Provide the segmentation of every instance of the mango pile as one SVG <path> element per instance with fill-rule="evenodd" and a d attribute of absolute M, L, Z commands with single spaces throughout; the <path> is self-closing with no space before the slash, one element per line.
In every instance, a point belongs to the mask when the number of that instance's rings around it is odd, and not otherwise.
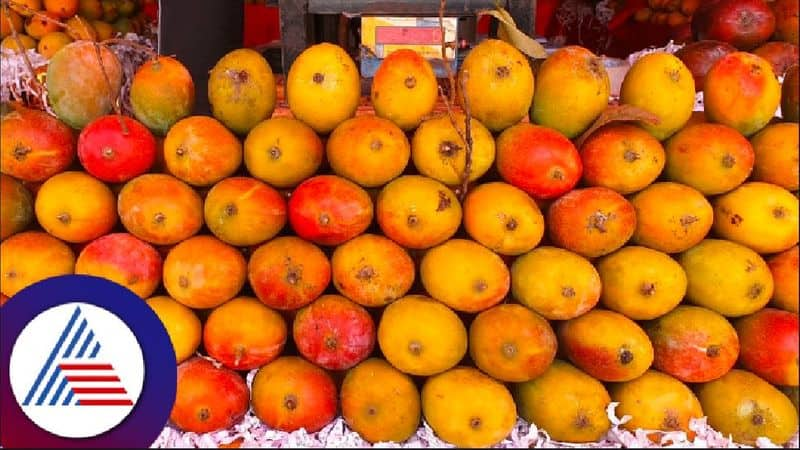
<path fill-rule="evenodd" d="M 178 390 L 170 420 L 179 430 L 203 433 L 228 428 L 241 421 L 249 408 L 270 429 L 318 431 L 339 415 L 368 442 L 405 441 L 426 421 L 441 439 L 461 447 L 491 446 L 507 437 L 520 416 L 561 442 L 595 442 L 610 429 L 606 405 L 619 401 L 618 414 L 634 417 L 624 428 L 650 430 L 656 443 L 662 432 L 689 430 L 690 419 L 707 416 L 712 427 L 746 445 L 763 436 L 782 445 L 798 430 L 798 84 L 781 86 L 767 61 L 751 53 L 733 52 L 721 57 L 705 75 L 705 113 L 693 113 L 696 81 L 684 63 L 674 55 L 657 51 L 638 60 L 624 78 L 619 106 L 609 106 L 609 79 L 600 57 L 573 45 L 554 52 L 534 74 L 526 56 L 505 41 L 489 39 L 472 48 L 454 78 L 458 93 L 436 113 L 440 93 L 431 64 L 413 51 L 399 50 L 385 58 L 371 83 L 369 112 L 362 107 L 358 67 L 343 49 L 327 42 L 309 47 L 294 62 L 285 81 L 287 108 L 281 106 L 273 72 L 261 54 L 245 48 L 227 54 L 210 70 L 209 97 L 214 116 L 193 116 L 194 84 L 186 68 L 176 59 L 162 55 L 142 65 L 131 82 L 132 118 L 113 113 L 122 74 L 114 55 L 82 41 L 68 44 L 52 57 L 45 82 L 56 117 L 16 104 L 1 120 L 2 209 L 0 287 L 5 300 L 32 283 L 51 276 L 76 273 L 106 278 L 129 288 L 155 310 L 170 335 L 178 364 Z M 251 389 L 243 375 L 257 369 Z M 783 120 L 773 117 L 783 99 Z M 632 121 L 622 110 L 640 113 Z"/>
<path fill-rule="evenodd" d="M 143 0 L 3 0 L 0 9 L 0 48 L 19 51 L 21 45 L 23 49 L 34 49 L 45 58 L 49 58 L 66 45 L 77 40 L 101 41 L 129 33 L 141 33 L 146 23 L 146 17 L 142 9 Z M 13 32 L 17 34 L 17 39 L 13 37 Z"/>

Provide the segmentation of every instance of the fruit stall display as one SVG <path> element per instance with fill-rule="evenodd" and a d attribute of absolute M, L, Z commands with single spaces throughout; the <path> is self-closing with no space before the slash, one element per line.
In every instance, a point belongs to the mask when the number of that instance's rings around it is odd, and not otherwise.
<path fill-rule="evenodd" d="M 477 44 L 441 88 L 428 62 L 413 51 L 397 50 L 382 62 L 364 99 L 357 65 L 341 47 L 326 43 L 311 46 L 293 63 L 285 80 L 276 77 L 260 53 L 243 48 L 224 55 L 210 71 L 208 94 L 214 116 L 193 116 L 194 80 L 176 58 L 153 54 L 128 78 L 117 55 L 106 46 L 86 39 L 65 44 L 45 65 L 46 111 L 14 102 L 6 106 L 0 128 L 0 289 L 3 303 L 36 280 L 73 273 L 104 277 L 128 287 L 154 309 L 170 335 L 176 355 L 178 389 L 169 424 L 155 445 L 251 446 L 300 445 L 523 446 L 562 445 L 798 445 L 798 64 L 776 74 L 775 51 L 756 52 L 774 32 L 757 41 L 701 28 L 701 40 L 674 54 L 657 50 L 637 59 L 625 76 L 618 99 L 609 104 L 610 82 L 601 58 L 577 45 L 558 49 L 539 65 L 506 41 L 490 39 Z M 698 89 L 703 89 L 704 111 L 693 111 Z"/>

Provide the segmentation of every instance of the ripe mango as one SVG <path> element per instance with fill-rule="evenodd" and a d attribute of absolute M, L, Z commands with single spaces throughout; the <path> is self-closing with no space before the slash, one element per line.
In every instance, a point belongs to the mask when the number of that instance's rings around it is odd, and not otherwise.
<path fill-rule="evenodd" d="M 646 110 L 656 115 L 659 119 L 659 123 L 654 125 L 642 123 L 640 125 L 659 140 L 664 140 L 684 126 L 691 116 L 694 104 L 695 94 L 694 80 L 690 71 L 682 61 L 673 55 L 663 52 L 656 52 L 645 56 L 636 61 L 624 77 L 620 93 L 620 103 L 629 104 Z"/>
<path fill-rule="evenodd" d="M 299 120 L 287 117 L 278 117 L 262 121 L 252 129 L 244 141 L 244 162 L 249 174 L 277 188 L 288 188 L 293 187 L 311 176 L 316 172 L 323 160 L 325 149 L 322 142 L 313 129 Z"/>
<path fill-rule="evenodd" d="M 700 419 L 704 415 L 700 402 L 691 390 L 684 384 L 669 375 L 653 370 L 649 370 L 637 379 L 614 385 L 610 388 L 611 400 L 620 403 L 616 410 L 617 416 L 629 415 L 633 418 L 622 426 L 634 433 L 638 428 L 651 430 L 672 431 L 686 431 L 691 439 L 694 433 L 689 429 L 689 423 L 692 418 Z M 658 434 L 651 434 L 651 439 L 658 441 Z"/>
<path fill-rule="evenodd" d="M 564 349 L 565 354 L 575 365 L 601 381 L 628 381 L 640 376 L 652 365 L 654 354 L 653 347 L 648 337 L 639 325 L 619 313 L 605 310 L 595 309 L 583 315 L 562 323 L 558 332 L 560 347 Z"/>
<path fill-rule="evenodd" d="M 377 358 L 369 358 L 348 371 L 343 381 L 340 394 L 342 414 L 347 424 L 364 439 L 373 443 L 390 441 L 397 442 L 404 442 L 418 430 L 421 414 L 421 405 L 420 394 L 411 377 L 397 370 L 384 360 Z"/>
<path fill-rule="evenodd" d="M 208 83 L 208 95 L 213 115 L 235 133 L 242 135 L 248 133 L 255 125 L 271 116 L 275 107 L 277 95 L 275 79 L 269 64 L 261 54 L 251 49 L 236 49 L 223 56 L 210 71 Z"/>
<path fill-rule="evenodd" d="M 522 53 L 510 44 L 497 39 L 487 39 L 473 48 L 464 60 L 458 72 L 459 100 L 462 106 L 468 101 L 473 118 L 477 119 L 493 132 L 497 132 L 517 123 L 528 113 L 534 95 L 534 77 L 527 59 Z"/>
<path fill-rule="evenodd" d="M 778 185 L 790 191 L 797 191 L 800 187 L 800 126 L 796 123 L 785 122 L 768 125 L 754 136 L 751 140 L 755 154 L 755 162 L 753 177 L 754 181 L 761 181 Z"/>
<path fill-rule="evenodd" d="M 687 275 L 688 282 L 687 299 L 694 304 L 706 307 L 728 317 L 736 317 L 750 314 L 764 307 L 772 296 L 774 285 L 768 266 L 761 256 L 749 248 L 729 241 L 714 239 L 707 239 L 680 255 L 679 260 Z"/>
<path fill-rule="evenodd" d="M 800 250 L 797 245 L 784 252 L 773 256 L 767 260 L 774 282 L 774 291 L 772 301 L 772 305 L 778 308 L 791 312 L 797 313 L 800 308 Z"/>
<path fill-rule="evenodd" d="M 603 384 L 567 362 L 556 359 L 542 375 L 530 381 L 514 385 L 514 396 L 520 416 L 527 421 L 535 424 L 547 432 L 552 439 L 559 441 L 578 443 L 595 442 L 604 436 L 611 426 L 605 410 L 611 399 Z"/>
<path fill-rule="evenodd" d="M 352 59 L 341 47 L 328 43 L 320 43 L 307 48 L 296 58 L 289 71 L 286 82 L 286 94 L 289 107 L 296 118 L 307 124 L 318 133 L 327 134 L 343 121 L 354 116 L 360 100 L 360 78 L 359 71 Z"/>
<path fill-rule="evenodd" d="M 453 239 L 429 250 L 422 259 L 420 266 L 421 281 L 427 292 L 433 297 L 457 311 L 478 312 L 495 305 L 504 299 L 510 287 L 510 274 L 502 258 L 474 241 L 463 239 Z"/>
<path fill-rule="evenodd" d="M 433 111 L 438 97 L 438 86 L 436 76 L 429 62 L 418 53 L 409 49 L 402 49 L 393 52 L 382 61 L 373 78 L 371 89 L 371 99 L 377 116 L 390 120 L 402 129 L 408 131 L 416 128 L 423 119 Z"/>
<path fill-rule="evenodd" d="M 422 390 L 422 408 L 426 421 L 440 438 L 459 447 L 487 447 L 498 443 L 510 433 L 516 422 L 517 412 L 512 396 L 504 385 L 473 368 L 461 366 L 432 377 L 427 380 Z"/>
<path fill-rule="evenodd" d="M 455 112 L 452 119 L 447 115 L 442 115 L 423 121 L 417 129 L 411 143 L 412 158 L 415 166 L 421 174 L 437 180 L 447 185 L 458 185 L 462 182 L 466 165 L 466 143 L 460 138 L 461 134 L 466 135 L 466 117 L 463 113 Z M 471 166 L 468 179 L 473 182 L 485 174 L 493 165 L 495 158 L 495 142 L 490 131 L 473 117 L 470 122 L 472 143 Z M 451 119 L 455 121 L 457 128 L 453 126 Z"/>
<path fill-rule="evenodd" d="M 33 197 L 28 189 L 19 181 L 9 175 L 4 173 L 0 175 L 0 199 L 3 206 L 0 210 L 0 240 L 4 240 L 12 235 L 25 230 L 32 221 L 34 216 L 34 208 Z"/>
<path fill-rule="evenodd" d="M 518 382 L 527 381 L 541 375 L 553 361 L 556 353 L 557 342 L 555 334 L 547 320 L 521 305 L 515 304 L 502 304 L 479 313 L 472 323 L 469 332 L 469 344 L 470 356 L 478 367 L 491 376 L 502 381 Z"/>
<path fill-rule="evenodd" d="M 716 430 L 726 435 L 730 434 L 735 442 L 753 446 L 758 437 L 768 437 L 774 444 L 784 445 L 798 429 L 798 413 L 791 401 L 776 388 L 757 376 L 744 370 L 735 369 L 719 379 L 702 385 L 696 391 L 704 412 L 708 417 L 708 423 Z"/>
<path fill-rule="evenodd" d="M 136 72 L 131 83 L 130 100 L 135 117 L 156 134 L 165 135 L 174 124 L 192 113 L 195 105 L 195 89 L 193 80 L 187 68 L 175 58 L 160 55 L 157 59 L 151 59 L 145 62 Z"/>
<path fill-rule="evenodd" d="M 580 316 L 593 308 L 598 303 L 601 293 L 601 279 L 596 269 L 588 260 L 577 254 L 557 247 L 541 246 L 517 258 L 511 266 L 512 292 L 515 299 L 550 320 L 567 320 Z"/>
<path fill-rule="evenodd" d="M 65 46 L 52 57 L 48 66 L 46 81 L 49 102 L 58 117 L 73 128 L 80 129 L 99 117 L 110 113 L 120 93 L 122 82 L 122 66 L 115 54 L 102 45 L 86 41 L 76 41 Z"/>
<path fill-rule="evenodd" d="M 603 286 L 601 298 L 603 305 L 634 320 L 649 320 L 665 314 L 677 306 L 683 298 L 687 287 L 687 277 L 681 266 L 665 253 L 639 246 L 627 246 L 603 258 L 596 264 Z"/>
<path fill-rule="evenodd" d="M 644 325 L 654 348 L 654 367 L 687 383 L 707 382 L 718 378 L 727 373 L 734 365 L 739 355 L 740 344 L 735 329 L 723 316 L 706 308 L 682 305 L 665 315 Z"/>
<path fill-rule="evenodd" d="M 800 207 L 797 197 L 781 187 L 772 184 L 760 182 L 749 182 L 714 200 L 714 230 L 719 236 L 746 246 L 761 254 L 782 252 L 797 244 L 800 237 L 799 223 Z"/>
<path fill-rule="evenodd" d="M 459 317 L 445 305 L 430 298 L 418 295 L 410 295 L 402 298 L 392 303 L 385 308 L 377 330 L 377 338 L 380 349 L 386 358 L 393 366 L 406 373 L 414 375 L 428 376 L 440 373 L 453 367 L 462 359 L 467 349 L 467 331 Z"/>
<path fill-rule="evenodd" d="M 583 133 L 597 118 L 607 106 L 610 93 L 610 82 L 602 60 L 587 49 L 579 46 L 567 46 L 557 50 L 546 59 L 537 72 L 537 82 L 529 117 L 532 122 L 555 129 L 571 139 Z"/>

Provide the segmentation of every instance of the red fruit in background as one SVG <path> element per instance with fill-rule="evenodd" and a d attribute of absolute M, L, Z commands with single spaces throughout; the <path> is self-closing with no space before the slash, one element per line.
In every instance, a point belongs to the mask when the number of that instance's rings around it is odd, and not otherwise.
<path fill-rule="evenodd" d="M 776 27 L 776 19 L 772 10 L 764 0 L 719 0 L 705 3 L 694 14 L 692 20 L 692 30 L 697 40 L 711 39 L 727 42 L 741 50 L 751 50 L 766 42 L 772 35 Z"/>
<path fill-rule="evenodd" d="M 298 312 L 293 325 L 293 337 L 298 349 L 303 356 L 319 366 L 331 370 L 343 370 L 351 368 L 368 357 L 374 347 L 376 337 L 374 323 L 368 312 L 361 306 L 339 295 L 325 295 Z"/>
<path fill-rule="evenodd" d="M 261 368 L 255 376 L 252 386 L 252 405 L 255 415 L 269 427 L 282 431 L 290 432 L 303 428 L 310 433 L 318 431 L 334 419 L 337 409 L 337 389 L 331 377 L 322 369 L 299 357 L 285 356 L 277 359 Z"/>
<path fill-rule="evenodd" d="M 500 134 L 497 141 L 497 154 L 496 158 L 497 168 L 502 178 L 509 183 L 521 189 L 537 199 L 549 199 L 557 197 L 571 190 L 582 176 L 582 164 L 578 151 L 569 139 L 552 129 L 527 123 L 520 123 L 507 129 Z"/>
<path fill-rule="evenodd" d="M 364 232 L 370 225 L 373 215 L 373 206 L 369 193 L 354 183 L 341 177 L 330 175 L 321 175 L 310 178 L 299 185 L 292 194 L 289 201 L 289 219 L 292 227 L 299 237 L 321 245 L 338 245 Z"/>
<path fill-rule="evenodd" d="M 157 148 L 155 138 L 147 128 L 135 119 L 126 116 L 108 115 L 94 120 L 85 127 L 79 135 L 77 152 L 81 163 L 88 173 L 103 181 L 111 183 L 118 183 L 127 181 L 148 171 L 155 161 Z"/>
<path fill-rule="evenodd" d="M 249 389 L 240 375 L 227 369 L 215 367 L 210 361 L 199 357 L 195 357 L 180 364 L 177 369 L 177 388 L 175 401 L 170 416 L 170 421 L 182 431 L 203 433 L 226 429 L 239 422 L 247 411 L 249 402 Z"/>
<path fill-rule="evenodd" d="M 739 319 L 734 323 L 741 345 L 739 361 L 744 367 L 772 384 L 788 386 L 798 386 L 798 380 L 799 374 L 798 367 L 800 322 L 797 314 L 772 308 L 765 308 L 755 313 Z"/>
<path fill-rule="evenodd" d="M 800 2 L 797 0 L 777 0 L 771 4 L 776 18 L 776 31 L 775 36 L 776 38 L 796 45 L 800 45 L 799 38 L 800 34 L 800 30 L 798 26 L 798 21 L 800 17 Z"/>
<path fill-rule="evenodd" d="M 26 108 L 17 104 L 12 104 L 13 110 L 2 117 L 0 124 L 0 171 L 23 181 L 43 181 L 67 169 L 75 157 L 74 139 L 72 131 L 67 125 L 43 111 Z"/>
<path fill-rule="evenodd" d="M 695 90 L 698 92 L 703 91 L 706 74 L 716 61 L 726 54 L 735 52 L 737 49 L 731 45 L 725 42 L 713 40 L 704 40 L 689 44 L 677 51 L 675 54 L 687 67 L 690 71 L 695 81 Z"/>
<path fill-rule="evenodd" d="M 767 60 L 771 65 L 776 76 L 783 76 L 788 68 L 800 61 L 800 50 L 797 45 L 792 44 L 785 42 L 774 41 L 768 42 L 751 52 Z"/>
<path fill-rule="evenodd" d="M 102 277 L 127 287 L 140 297 L 145 299 L 151 296 L 161 281 L 162 269 L 162 258 L 154 247 L 128 233 L 113 233 L 98 238 L 86 245 L 79 254 L 76 264 L 75 273 Z"/>

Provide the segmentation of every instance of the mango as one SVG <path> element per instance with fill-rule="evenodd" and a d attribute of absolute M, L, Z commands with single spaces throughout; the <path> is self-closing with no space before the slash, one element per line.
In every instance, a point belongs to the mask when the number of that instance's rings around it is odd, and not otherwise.
<path fill-rule="evenodd" d="M 178 364 L 192 356 L 200 345 L 202 337 L 202 325 L 198 317 L 191 309 L 167 296 L 150 297 L 146 302 L 157 315 L 166 329 L 174 350 Z"/>
<path fill-rule="evenodd" d="M 403 131 L 391 121 L 373 115 L 363 115 L 345 121 L 334 129 L 326 144 L 327 159 L 336 174 L 365 187 L 381 187 L 404 172 L 408 163 L 411 152 L 410 144 Z"/>
<path fill-rule="evenodd" d="M 380 358 L 369 358 L 348 371 L 343 380 L 340 394 L 342 414 L 347 425 L 367 441 L 373 443 L 390 441 L 395 442 L 402 442 L 407 440 L 417 431 L 421 416 L 421 405 L 420 394 L 411 377 L 402 373 Z"/>
<path fill-rule="evenodd" d="M 48 33 L 59 31 L 60 27 L 57 23 L 58 17 L 52 13 L 46 12 L 39 15 L 28 17 L 25 23 L 25 31 L 27 35 L 37 40 L 39 40 Z"/>
<path fill-rule="evenodd" d="M 243 48 L 231 51 L 218 60 L 210 72 L 208 83 L 208 95 L 213 115 L 227 127 L 237 134 L 243 135 L 249 132 L 255 125 L 271 116 L 275 108 L 277 95 L 275 79 L 271 68 L 265 58 L 255 50 Z"/>
<path fill-rule="evenodd" d="M 337 394 L 336 387 L 329 374 L 322 369 L 299 357 L 293 356 L 282 356 L 258 370 L 252 385 L 252 408 L 255 415 L 270 428 L 282 431 L 291 432 L 302 428 L 311 433 L 318 431 L 334 419 L 337 409 Z"/>
<path fill-rule="evenodd" d="M 726 435 L 730 434 L 735 442 L 753 446 L 757 438 L 766 437 L 776 444 L 783 445 L 796 433 L 798 426 L 798 413 L 791 401 L 777 389 L 759 377 L 744 370 L 734 369 L 722 378 L 699 386 L 696 391 L 704 412 L 708 417 L 708 423 L 716 430 Z"/>
<path fill-rule="evenodd" d="M 203 235 L 188 239 L 171 248 L 164 261 L 163 276 L 164 286 L 171 297 L 189 307 L 199 309 L 214 308 L 231 299 L 242 289 L 246 278 L 246 262 L 241 253 L 236 249 L 211 236 Z"/>
<path fill-rule="evenodd" d="M 704 95 L 704 110 L 710 121 L 729 126 L 746 136 L 752 135 L 767 125 L 774 115 L 781 101 L 781 87 L 769 62 L 755 54 L 744 52 L 735 52 L 723 56 L 711 67 L 706 76 Z"/>
<path fill-rule="evenodd" d="M 90 275 L 105 278 L 126 287 L 143 299 L 151 296 L 160 285 L 162 273 L 162 257 L 153 246 L 127 233 L 111 233 L 95 239 L 82 249 L 77 259 L 75 269 L 75 274 Z"/>
<path fill-rule="evenodd" d="M 316 246 L 295 236 L 284 236 L 270 240 L 253 251 L 248 262 L 248 277 L 249 283 L 258 298 L 269 307 L 282 310 L 298 309 L 310 303 L 322 294 L 331 281 L 331 266 L 325 254 Z"/>
<path fill-rule="evenodd" d="M 324 295 L 298 311 L 293 322 L 293 339 L 301 355 L 318 366 L 330 370 L 344 370 L 349 369 L 367 358 L 374 348 L 375 340 L 375 325 L 369 313 L 361 306 L 339 295 Z"/>
<path fill-rule="evenodd" d="M 12 104 L 12 110 L 3 116 L 0 122 L 0 169 L 3 173 L 14 177 L 22 181 L 43 181 L 68 168 L 75 158 L 75 138 L 70 128 L 64 123 L 45 112 Z"/>
<path fill-rule="evenodd" d="M 37 46 L 37 52 L 46 58 L 51 58 L 59 50 L 73 41 L 67 34 L 59 31 L 55 31 L 46 34 L 41 38 Z"/>
<path fill-rule="evenodd" d="M 667 253 L 680 253 L 698 244 L 705 238 L 712 226 L 713 218 L 713 208 L 704 195 L 695 189 L 682 184 L 670 182 L 659 182 L 651 185 L 633 196 L 630 200 L 636 212 L 637 222 L 636 229 L 632 237 L 633 243 Z"/>
<path fill-rule="evenodd" d="M 800 251 L 796 245 L 794 247 L 771 257 L 767 260 L 774 282 L 774 291 L 771 304 L 776 307 L 787 311 L 797 313 L 800 308 Z"/>
<path fill-rule="evenodd" d="M 280 314 L 266 306 L 254 297 L 237 297 L 215 308 L 208 316 L 203 329 L 203 343 L 207 354 L 231 370 L 250 370 L 258 368 L 274 360 L 281 354 L 287 339 L 287 326 Z"/>
<path fill-rule="evenodd" d="M 93 240 L 110 232 L 117 222 L 116 203 L 112 190 L 100 181 L 83 172 L 69 171 L 50 177 L 38 190 L 34 206 L 38 223 L 51 235 L 68 242 L 79 243 Z"/>
<path fill-rule="evenodd" d="M 604 306 L 635 320 L 650 320 L 665 314 L 674 308 L 683 300 L 687 287 L 687 277 L 681 266 L 667 254 L 641 246 L 628 246 L 604 257 L 596 264 L 603 286 L 601 300 Z"/>
<path fill-rule="evenodd" d="M 753 180 L 765 182 L 780 186 L 790 191 L 797 191 L 800 187 L 800 136 L 800 126 L 796 123 L 775 123 L 767 126 L 750 139 L 755 155 L 755 164 L 753 172 Z"/>
<path fill-rule="evenodd" d="M 603 186 L 624 195 L 630 194 L 644 189 L 656 180 L 665 166 L 665 152 L 660 142 L 643 129 L 633 125 L 622 123 L 615 123 L 603 127 L 590 135 L 581 147 L 580 153 L 583 164 L 583 180 L 590 186 Z"/>
<path fill-rule="evenodd" d="M 689 429 L 689 423 L 691 419 L 699 419 L 704 416 L 701 404 L 689 387 L 669 375 L 649 369 L 644 375 L 633 380 L 613 385 L 610 389 L 611 401 L 620 402 L 615 412 L 619 416 L 628 415 L 633 418 L 622 426 L 633 433 L 638 429 L 668 431 L 685 431 L 691 440 L 695 433 Z M 649 436 L 655 441 L 659 442 L 658 434 L 653 433 Z"/>
<path fill-rule="evenodd" d="M 172 125 L 192 114 L 195 104 L 195 88 L 193 80 L 187 68 L 178 60 L 169 56 L 160 55 L 154 59 L 150 59 L 138 68 L 131 82 L 130 99 L 134 116 L 152 131 L 159 135 L 166 135 Z"/>
<path fill-rule="evenodd" d="M 571 191 L 558 199 L 550 205 L 547 215 L 547 223 L 549 227 L 549 235 L 553 243 L 588 258 L 606 255 L 622 247 L 632 236 L 636 228 L 637 219 L 634 207 L 621 195 L 607 188 L 601 187 L 591 187 Z"/>
<path fill-rule="evenodd" d="M 595 307 L 601 297 L 601 279 L 595 267 L 586 259 L 575 253 L 552 246 L 541 246 L 515 259 L 511 267 L 512 296 L 519 302 L 550 320 L 567 320 L 580 316 Z"/>
<path fill-rule="evenodd" d="M 293 187 L 314 174 L 322 163 L 325 151 L 322 142 L 313 129 L 296 119 L 284 117 L 277 117 L 261 122 L 252 129 L 244 141 L 244 162 L 248 172 L 254 177 L 268 183 L 277 188 L 288 188 Z"/>
<path fill-rule="evenodd" d="M 8 36 L 4 38 L 0 44 L 0 48 L 10 50 L 16 53 L 18 53 L 24 50 L 35 49 L 37 48 L 37 44 L 36 40 L 24 34 L 18 34 L 16 39 L 13 38 L 13 36 Z"/>
<path fill-rule="evenodd" d="M 687 127 L 681 130 L 668 141 L 666 147 L 666 161 L 665 173 L 668 179 L 694 188 L 706 195 L 715 195 L 727 192 L 735 188 L 745 181 L 753 170 L 755 156 L 752 145 L 737 130 L 724 125 L 709 123 L 702 123 Z"/>
<path fill-rule="evenodd" d="M 248 410 L 249 390 L 245 382 L 239 374 L 224 368 L 217 368 L 208 360 L 198 356 L 182 363 L 177 369 L 177 388 L 175 401 L 169 416 L 170 422 L 184 432 L 204 433 L 226 429 L 239 422 Z"/>
<path fill-rule="evenodd" d="M 345 50 L 338 46 L 328 43 L 320 43 L 307 48 L 294 61 L 287 76 L 286 85 L 286 96 L 289 107 L 295 117 L 307 124 L 318 133 L 327 134 L 347 119 L 354 116 L 360 100 L 360 77 L 358 68 Z"/>
<path fill-rule="evenodd" d="M 469 331 L 469 345 L 470 355 L 476 366 L 494 378 L 506 382 L 521 382 L 530 380 L 542 374 L 552 362 L 556 355 L 557 339 L 548 321 L 525 307 L 517 304 L 504 304 L 493 307 L 478 314 L 471 324 Z"/>
<path fill-rule="evenodd" d="M 607 390 L 601 382 L 568 363 L 557 359 L 550 366 L 542 375 L 529 381 L 514 385 L 514 396 L 520 417 L 546 431 L 551 438 L 558 441 L 577 443 L 592 443 L 601 439 L 610 428 L 611 424 L 606 413 L 606 408 L 611 400 Z"/>
<path fill-rule="evenodd" d="M 0 210 L 0 240 L 4 240 L 12 235 L 25 230 L 29 226 L 33 219 L 34 215 L 33 199 L 31 194 L 20 181 L 4 173 L 0 175 L 0 202 L 4 206 Z"/>
<path fill-rule="evenodd" d="M 741 343 L 740 363 L 747 369 L 774 385 L 798 386 L 800 357 L 798 349 L 798 333 L 800 326 L 797 314 L 772 308 L 765 308 L 753 314 L 737 319 L 735 323 L 735 327 Z"/>
<path fill-rule="evenodd" d="M 229 244 L 237 246 L 248 246 L 257 245 L 274 237 L 283 229 L 287 221 L 287 209 L 286 200 L 277 190 L 258 180 L 246 177 L 232 177 L 224 179 L 213 186 L 208 192 L 204 201 L 204 219 L 209 229 L 216 237 Z"/>
<path fill-rule="evenodd" d="M 429 378 L 422 389 L 422 410 L 427 422 L 440 438 L 459 447 L 487 447 L 498 443 L 510 433 L 516 422 L 517 412 L 512 396 L 505 386 L 473 368 L 461 366 Z"/>
<path fill-rule="evenodd" d="M 562 323 L 558 331 L 559 344 L 569 359 L 577 366 L 600 381 L 629 381 L 642 375 L 650 366 L 653 361 L 653 347 L 647 335 L 638 324 L 618 313 L 610 311 L 595 309 L 583 315 Z"/>
<path fill-rule="evenodd" d="M 331 259 L 333 285 L 341 294 L 359 304 L 368 307 L 379 307 L 390 303 L 405 295 L 411 288 L 415 279 L 415 265 L 407 251 L 386 237 L 367 233 L 354 238 L 336 248 Z"/>
<path fill-rule="evenodd" d="M 760 182 L 749 182 L 714 200 L 714 230 L 719 236 L 746 246 L 760 253 L 777 253 L 788 249 L 797 244 L 800 238 L 799 205 L 798 198 L 785 189 L 772 184 Z"/>
<path fill-rule="evenodd" d="M 626 74 L 621 86 L 620 97 L 620 103 L 632 105 L 646 110 L 658 117 L 659 121 L 656 125 L 641 122 L 640 125 L 657 139 L 662 142 L 684 126 L 691 116 L 693 110 L 695 95 L 695 89 L 694 80 L 691 73 L 684 63 L 674 55 L 663 52 L 654 52 L 637 60 Z M 708 89 L 708 81 L 705 88 Z"/>
<path fill-rule="evenodd" d="M 440 115 L 422 122 L 415 132 L 411 144 L 411 155 L 415 166 L 421 175 L 427 176 L 448 185 L 460 185 L 465 178 L 470 181 L 476 180 L 485 174 L 494 163 L 495 153 L 495 143 L 490 131 L 473 117 L 470 122 L 472 145 L 471 164 L 469 174 L 465 174 L 466 166 L 466 154 L 467 146 L 461 136 L 466 136 L 466 116 L 460 112 L 454 112 L 452 119 L 448 114 Z"/>
<path fill-rule="evenodd" d="M 536 202 L 523 191 L 509 184 L 501 182 L 489 182 L 477 186 L 468 193 L 463 206 L 464 226 L 470 237 L 493 251 L 502 255 L 519 255 L 529 251 L 538 245 L 544 234 L 544 218 Z"/>
<path fill-rule="evenodd" d="M 175 244 L 192 236 L 198 232 L 203 224 L 202 201 L 197 193 L 186 184 L 174 177 L 164 174 L 144 174 L 126 183 L 118 194 L 117 210 L 122 224 L 128 232 L 145 241 L 158 245 L 166 245 Z"/>
<path fill-rule="evenodd" d="M 47 68 L 46 84 L 50 105 L 58 117 L 73 128 L 80 129 L 99 117 L 111 113 L 119 97 L 122 84 L 122 66 L 114 53 L 104 46 L 89 41 L 77 41 L 67 45 L 53 55 Z"/>
<path fill-rule="evenodd" d="M 0 292 L 7 296 L 12 297 L 21 290 L 39 281 L 56 276 L 74 274 L 75 256 L 72 250 L 65 243 L 46 233 L 38 231 L 26 231 L 14 235 L 0 242 Z"/>
<path fill-rule="evenodd" d="M 781 112 L 785 120 L 797 123 L 800 119 L 800 65 L 796 64 L 788 68 L 785 75 L 784 81 L 781 88 Z"/>
<path fill-rule="evenodd" d="M 439 94 L 436 76 L 429 62 L 418 53 L 409 49 L 400 49 L 393 52 L 383 59 L 373 77 L 371 88 L 371 100 L 374 107 L 376 116 L 390 120 L 403 130 L 408 131 L 417 127 L 423 119 L 433 111 Z"/>
<path fill-rule="evenodd" d="M 534 76 L 526 56 L 510 44 L 498 39 L 487 39 L 472 48 L 461 65 L 457 74 L 459 103 L 463 106 L 468 102 L 473 117 L 477 119 L 493 132 L 499 132 L 517 123 L 528 114 L 534 94 Z"/>
<path fill-rule="evenodd" d="M 455 366 L 467 352 L 467 330 L 457 315 L 445 305 L 430 298 L 418 295 L 410 295 L 393 302 L 385 308 L 378 326 L 377 338 L 380 349 L 387 361 L 403 372 L 413 375 L 428 376 L 443 372 Z"/>
<path fill-rule="evenodd" d="M 510 288 L 510 274 L 506 265 L 499 256 L 474 241 L 463 239 L 453 239 L 427 251 L 420 264 L 420 272 L 422 284 L 430 295 L 456 311 L 471 312 L 478 312 L 495 305 L 504 299 Z M 441 270 L 446 266 L 448 270 Z"/>
<path fill-rule="evenodd" d="M 732 368 L 738 358 L 740 346 L 737 334 L 733 327 L 723 316 L 706 308 L 682 305 L 665 315 L 644 325 L 655 351 L 654 368 L 671 375 L 684 382 L 694 383 L 711 381 L 724 375 Z"/>
<path fill-rule="evenodd" d="M 219 122 L 213 118 L 205 116 L 190 116 L 179 121 L 170 128 L 164 140 L 163 149 L 167 171 L 188 184 L 196 186 L 208 186 L 218 182 L 232 175 L 239 167 L 242 161 L 242 146 L 238 139 Z"/>
<path fill-rule="evenodd" d="M 4 8 L 0 8 L 0 39 L 3 39 L 12 34 L 12 29 L 18 33 L 22 32 L 24 24 L 22 17 L 12 9 Z"/>
<path fill-rule="evenodd" d="M 560 48 L 548 56 L 536 73 L 537 82 L 529 117 L 532 122 L 555 129 L 571 139 L 580 135 L 592 124 L 607 106 L 610 93 L 610 81 L 602 60 L 586 48 L 572 45 Z"/>
<path fill-rule="evenodd" d="M 398 178 L 389 183 L 380 191 L 376 203 L 376 217 L 383 234 L 406 248 L 425 249 L 441 244 L 455 234 L 460 225 L 462 217 L 462 208 L 453 191 L 438 181 L 418 175 L 406 175 Z"/>
<path fill-rule="evenodd" d="M 714 239 L 707 239 L 680 255 L 678 260 L 686 272 L 688 281 L 687 299 L 694 304 L 708 308 L 728 317 L 738 317 L 753 313 L 766 305 L 772 296 L 774 285 L 768 266 L 761 256 L 749 248 L 729 241 Z"/>

